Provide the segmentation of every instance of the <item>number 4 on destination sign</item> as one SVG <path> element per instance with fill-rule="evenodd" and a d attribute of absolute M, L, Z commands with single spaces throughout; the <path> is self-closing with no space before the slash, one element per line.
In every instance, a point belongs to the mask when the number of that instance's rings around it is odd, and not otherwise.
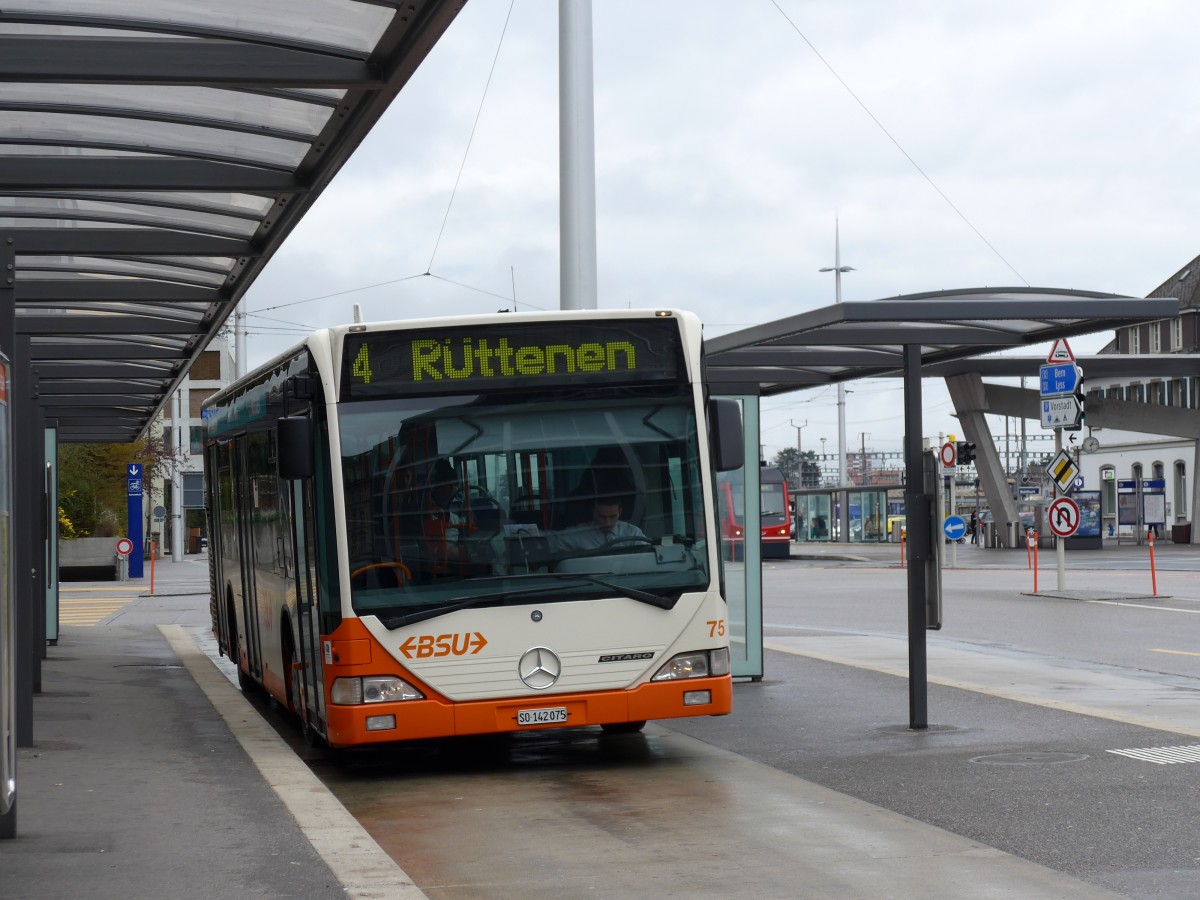
<path fill-rule="evenodd" d="M 363 383 L 369 384 L 372 376 L 368 345 L 364 343 L 360 348 L 354 360 L 352 371 L 354 376 L 362 379 Z"/>

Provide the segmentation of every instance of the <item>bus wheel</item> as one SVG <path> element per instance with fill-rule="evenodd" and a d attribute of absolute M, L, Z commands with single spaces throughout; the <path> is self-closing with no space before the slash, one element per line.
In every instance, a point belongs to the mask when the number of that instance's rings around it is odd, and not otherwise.
<path fill-rule="evenodd" d="M 647 723 L 644 719 L 643 721 L 638 721 L 619 723 L 611 723 L 603 724 L 601 727 L 604 734 L 613 735 L 636 733 L 642 731 Z"/>
<path fill-rule="evenodd" d="M 236 669 L 238 686 L 245 693 L 252 693 L 257 686 L 251 676 L 242 669 L 240 659 L 240 648 L 237 630 L 235 608 L 231 596 L 227 602 L 227 621 L 229 628 L 228 640 L 229 656 Z"/>
<path fill-rule="evenodd" d="M 283 653 L 283 665 L 285 673 L 285 690 L 286 708 L 300 718 L 303 727 L 304 718 L 301 714 L 300 703 L 301 694 L 300 675 L 298 668 L 294 665 L 295 661 L 295 654 L 292 640 L 289 636 L 284 638 Z M 285 618 L 284 622 L 285 634 L 290 634 L 290 628 Z"/>

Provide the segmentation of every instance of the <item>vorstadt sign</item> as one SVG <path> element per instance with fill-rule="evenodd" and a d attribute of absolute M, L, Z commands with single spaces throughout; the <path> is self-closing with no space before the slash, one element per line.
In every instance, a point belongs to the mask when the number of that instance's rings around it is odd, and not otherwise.
<path fill-rule="evenodd" d="M 1041 400 L 1041 426 L 1046 429 L 1069 428 L 1079 425 L 1082 419 L 1083 409 L 1077 397 L 1073 396 L 1045 397 Z"/>

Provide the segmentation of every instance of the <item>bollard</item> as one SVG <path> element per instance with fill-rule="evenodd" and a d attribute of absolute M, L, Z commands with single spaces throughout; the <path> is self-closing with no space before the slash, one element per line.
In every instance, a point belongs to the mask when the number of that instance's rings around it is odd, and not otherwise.
<path fill-rule="evenodd" d="M 1033 592 L 1035 595 L 1038 591 L 1038 551 L 1039 537 L 1036 531 L 1032 529 L 1026 531 L 1027 563 L 1031 563 L 1031 567 L 1033 571 Z"/>

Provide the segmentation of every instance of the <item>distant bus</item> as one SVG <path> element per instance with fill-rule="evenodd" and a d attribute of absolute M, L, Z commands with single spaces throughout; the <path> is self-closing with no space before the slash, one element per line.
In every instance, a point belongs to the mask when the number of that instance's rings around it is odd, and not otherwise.
<path fill-rule="evenodd" d="M 323 330 L 205 402 L 205 456 L 213 629 L 221 649 L 236 665 L 243 689 L 264 689 L 298 717 L 307 737 L 338 747 L 433 737 L 594 725 L 613 731 L 639 730 L 648 719 L 727 714 L 731 708 L 729 620 L 721 585 L 714 470 L 741 466 L 741 424 L 734 400 L 707 400 L 701 377 L 701 327 L 694 315 L 675 311 L 574 311 L 351 325 Z M 583 548 L 572 543 L 601 506 L 620 507 L 626 537 Z"/>
<path fill-rule="evenodd" d="M 763 558 L 787 558 L 790 554 L 790 545 L 792 529 L 792 506 L 789 495 L 788 484 L 781 470 L 775 467 L 761 467 L 760 472 L 760 510 L 762 553 Z"/>
<path fill-rule="evenodd" d="M 792 509 L 787 482 L 780 469 L 765 466 L 760 468 L 760 532 L 761 552 L 762 558 L 787 558 L 790 554 L 790 544 L 792 532 Z M 743 501 L 744 481 L 741 471 L 718 473 L 722 545 L 724 558 L 731 560 L 744 560 L 745 514 Z"/>

